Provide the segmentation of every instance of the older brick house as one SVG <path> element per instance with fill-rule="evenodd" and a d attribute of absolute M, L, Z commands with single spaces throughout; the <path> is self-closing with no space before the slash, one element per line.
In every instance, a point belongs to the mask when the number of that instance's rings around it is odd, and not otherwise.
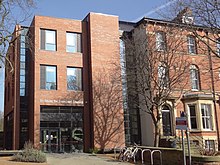
<path fill-rule="evenodd" d="M 175 118 L 180 117 L 182 112 L 185 112 L 188 121 L 188 125 L 190 132 L 190 140 L 197 144 L 199 144 L 205 148 L 207 147 L 217 149 L 219 142 L 219 120 L 220 114 L 219 99 L 220 89 L 219 85 L 220 79 L 219 75 L 220 71 L 219 43 L 208 28 L 199 26 L 193 24 L 193 18 L 190 16 L 186 23 L 186 17 L 183 12 L 177 18 L 172 21 L 161 20 L 146 18 L 142 19 L 136 23 L 120 21 L 120 27 L 122 38 L 122 48 L 125 52 L 126 72 L 127 110 L 129 118 L 130 135 L 129 137 L 131 142 L 135 142 L 144 145 L 154 145 L 154 137 L 155 132 L 152 118 L 149 113 L 149 109 L 146 105 L 151 104 L 150 99 L 157 99 L 156 94 L 160 96 L 166 94 L 163 99 L 159 114 L 162 119 L 158 125 L 161 127 L 160 136 L 162 146 L 167 140 L 175 137 L 179 137 L 180 132 L 175 130 Z M 199 39 L 193 32 L 205 37 Z M 153 96 L 150 92 L 155 92 L 154 97 Z M 151 101 L 156 105 L 156 100 Z M 169 90 L 170 89 L 169 93 L 163 92 Z M 215 52 L 210 51 L 210 47 Z"/>

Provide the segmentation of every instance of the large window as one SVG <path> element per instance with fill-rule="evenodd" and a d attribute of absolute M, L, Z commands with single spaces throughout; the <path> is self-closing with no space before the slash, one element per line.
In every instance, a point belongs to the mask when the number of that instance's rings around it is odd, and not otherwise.
<path fill-rule="evenodd" d="M 27 95 L 25 85 L 26 87 L 26 78 L 28 73 L 26 71 L 26 60 L 28 52 L 28 44 L 26 44 L 27 40 L 27 34 L 28 28 L 24 28 L 21 32 L 20 41 L 20 96 L 24 96 Z"/>
<path fill-rule="evenodd" d="M 169 72 L 167 66 L 166 68 L 166 64 L 162 63 L 158 66 L 158 84 L 159 88 L 167 88 L 169 85 Z"/>
<path fill-rule="evenodd" d="M 213 128 L 212 123 L 211 109 L 211 105 L 209 104 L 201 104 L 201 109 L 202 119 L 202 123 L 203 129 L 211 129 Z"/>
<path fill-rule="evenodd" d="M 194 36 L 188 36 L 187 39 L 188 49 L 188 53 L 191 54 L 196 54 L 196 41 Z"/>
<path fill-rule="evenodd" d="M 69 52 L 73 53 L 77 52 L 81 52 L 81 34 L 68 32 L 66 34 L 66 51 Z"/>
<path fill-rule="evenodd" d="M 163 32 L 156 32 L 156 50 L 161 51 L 165 51 L 166 47 L 166 40 L 165 33 Z"/>
<path fill-rule="evenodd" d="M 56 66 L 51 66 L 41 65 L 40 68 L 40 88 L 42 89 L 51 90 L 55 90 L 57 89 L 56 76 Z"/>
<path fill-rule="evenodd" d="M 81 91 L 82 89 L 82 69 L 80 68 L 67 67 L 67 88 L 68 90 L 72 90 Z"/>
<path fill-rule="evenodd" d="M 190 74 L 191 82 L 191 86 L 192 90 L 199 90 L 199 72 L 198 68 L 194 65 L 193 64 L 190 68 Z"/>
<path fill-rule="evenodd" d="M 40 30 L 41 34 L 41 49 L 45 50 L 56 51 L 56 31 L 54 30 L 48 30 L 42 29 Z"/>
<path fill-rule="evenodd" d="M 190 121 L 190 128 L 193 129 L 197 129 L 197 125 L 196 112 L 196 105 L 188 105 L 189 109 Z"/>

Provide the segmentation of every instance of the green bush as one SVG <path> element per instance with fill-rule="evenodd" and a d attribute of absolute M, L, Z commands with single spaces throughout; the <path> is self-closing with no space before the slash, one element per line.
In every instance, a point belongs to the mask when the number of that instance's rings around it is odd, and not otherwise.
<path fill-rule="evenodd" d="M 89 151 L 89 153 L 96 154 L 100 152 L 101 151 L 97 148 L 90 148 Z"/>
<path fill-rule="evenodd" d="M 15 161 L 24 162 L 34 162 L 41 163 L 46 162 L 46 155 L 41 151 L 34 148 L 31 142 L 26 142 L 24 146 L 24 150 L 23 150 L 13 157 L 14 162 Z"/>

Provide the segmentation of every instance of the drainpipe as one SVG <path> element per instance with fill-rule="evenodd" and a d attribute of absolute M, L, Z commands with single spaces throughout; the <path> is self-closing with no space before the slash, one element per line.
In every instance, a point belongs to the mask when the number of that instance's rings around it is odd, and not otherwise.
<path fill-rule="evenodd" d="M 206 31 L 207 42 L 208 52 L 208 57 L 210 70 L 211 80 L 212 91 L 213 99 L 214 108 L 215 116 L 216 128 L 217 134 L 218 146 L 220 146 L 219 141 L 219 132 L 218 119 L 217 115 L 216 100 L 215 93 L 214 78 L 213 71 L 212 60 L 210 47 L 208 35 L 208 32 Z"/>

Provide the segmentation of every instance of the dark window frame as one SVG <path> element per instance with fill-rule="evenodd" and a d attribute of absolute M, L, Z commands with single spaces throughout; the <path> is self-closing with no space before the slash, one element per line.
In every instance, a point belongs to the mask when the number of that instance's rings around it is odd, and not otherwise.
<path fill-rule="evenodd" d="M 197 116 L 196 104 L 189 104 L 188 106 L 190 117 L 190 128 L 193 129 L 198 129 Z M 193 109 L 191 109 L 189 108 L 193 106 L 194 108 L 194 114 L 193 114 L 191 110 L 193 110 Z M 192 125 L 192 121 L 196 123 L 194 123 Z"/>
<path fill-rule="evenodd" d="M 57 30 L 52 29 L 48 29 L 40 28 L 40 48 L 41 50 L 52 51 L 57 51 Z M 47 46 L 45 45 L 47 45 L 46 40 L 46 31 L 51 31 L 55 32 L 55 36 L 53 37 L 55 37 L 55 41 L 54 46 L 55 47 L 54 50 L 48 49 L 47 50 Z M 52 43 L 51 45 L 53 45 Z"/>
<path fill-rule="evenodd" d="M 81 67 L 67 66 L 66 69 L 66 75 L 67 89 L 69 91 L 83 91 L 83 68 Z M 68 89 L 68 77 L 67 72 L 68 68 L 72 69 L 70 68 L 79 69 L 81 70 L 81 90 L 78 90 Z"/>
<path fill-rule="evenodd" d="M 57 66 L 56 65 L 52 65 L 40 64 L 40 88 L 42 90 L 57 90 L 58 86 L 57 75 Z M 56 83 L 55 81 L 55 89 L 54 87 L 49 89 L 47 89 L 46 84 L 47 84 L 46 75 L 46 68 L 49 67 L 55 67 L 55 72 L 56 70 L 55 74 L 56 78 L 55 79 Z M 45 67 L 45 78 L 44 76 L 45 81 L 43 85 L 42 82 L 43 84 L 42 80 L 43 82 L 42 78 L 43 76 L 41 72 L 42 68 L 41 67 Z M 52 83 L 54 82 L 50 82 L 48 83 Z"/>
<path fill-rule="evenodd" d="M 71 53 L 82 53 L 82 33 L 67 31 L 66 32 L 66 52 Z M 76 48 L 75 49 L 77 50 L 75 51 L 68 51 L 68 47 L 75 47 L 73 45 L 68 45 L 67 42 L 67 35 L 69 34 L 73 34 L 74 35 L 75 34 L 76 35 L 76 39 L 77 43 L 76 44 Z"/>

